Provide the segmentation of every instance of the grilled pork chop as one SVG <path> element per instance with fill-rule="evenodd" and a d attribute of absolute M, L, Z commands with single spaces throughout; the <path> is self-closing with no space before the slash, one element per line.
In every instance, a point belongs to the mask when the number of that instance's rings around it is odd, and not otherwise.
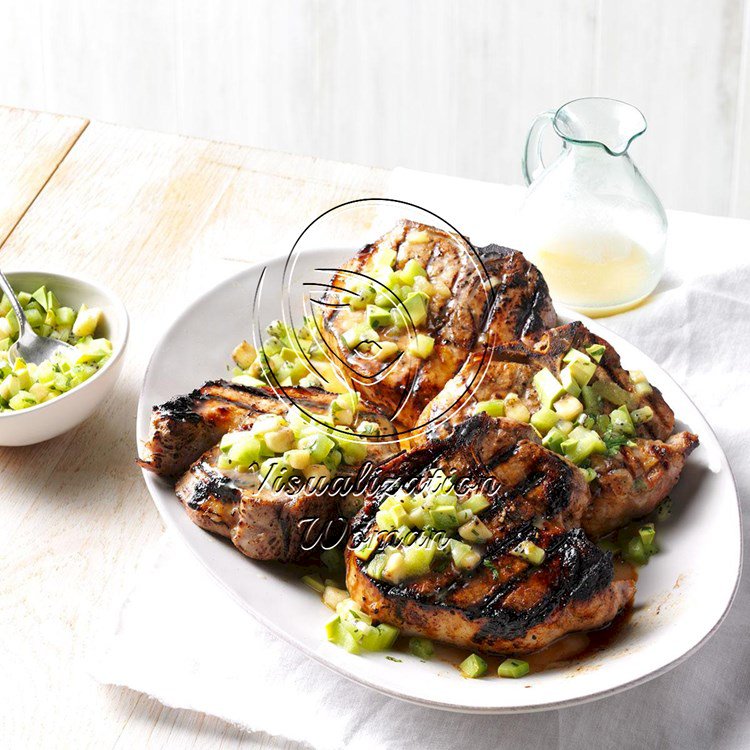
<path fill-rule="evenodd" d="M 536 268 L 529 264 L 520 253 L 493 245 L 473 250 L 464 239 L 429 226 L 404 220 L 383 237 L 359 251 L 333 278 L 324 302 L 323 333 L 330 350 L 349 370 L 355 388 L 382 407 L 391 418 L 408 428 L 413 427 L 423 407 L 459 369 L 483 332 L 486 341 L 505 341 L 554 325 L 556 321 L 546 284 Z M 389 364 L 357 348 L 351 351 L 343 339 L 344 334 L 365 319 L 366 313 L 341 304 L 341 293 L 354 272 L 371 276 L 377 255 L 382 250 L 396 251 L 394 268 L 400 271 L 409 260 L 418 261 L 426 271 L 428 280 L 443 292 L 430 297 L 426 322 L 416 332 L 432 337 L 436 343 L 432 352 L 425 360 L 408 351 L 409 332 L 390 332 L 387 339 L 398 344 L 399 355 Z"/>
<path fill-rule="evenodd" d="M 545 366 L 557 377 L 564 366 L 562 358 L 572 348 L 582 351 L 595 343 L 607 348 L 592 379 L 617 384 L 637 406 L 650 406 L 653 412 L 652 420 L 636 426 L 635 447 L 624 446 L 612 455 L 594 455 L 590 461 L 598 476 L 591 486 L 593 502 L 582 523 L 584 530 L 595 539 L 634 519 L 649 514 L 664 499 L 678 481 L 685 459 L 698 443 L 698 437 L 686 431 L 670 437 L 674 424 L 674 415 L 657 388 L 647 395 L 639 395 L 629 376 L 622 367 L 617 352 L 605 341 L 588 331 L 582 323 L 574 322 L 525 339 L 495 346 L 490 352 L 481 381 L 471 390 L 466 388 L 466 378 L 472 378 L 484 353 L 478 351 L 471 355 L 477 362 L 468 361 L 459 373 L 426 408 L 419 421 L 430 425 L 428 434 L 434 438 L 444 437 L 463 419 L 472 414 L 478 402 L 503 398 L 509 393 L 516 393 L 532 414 L 540 408 L 539 398 L 532 381 L 535 374 Z M 611 412 L 614 407 L 605 401 L 600 406 L 604 413 Z M 462 397 L 461 406 L 451 411 L 449 406 Z"/>
<path fill-rule="evenodd" d="M 363 495 L 353 484 L 344 485 L 343 478 L 355 479 L 361 465 L 341 466 L 325 490 L 304 486 L 293 492 L 291 487 L 278 488 L 261 483 L 259 473 L 220 468 L 221 449 L 215 445 L 198 457 L 176 484 L 175 491 L 193 521 L 202 528 L 228 538 L 245 554 L 255 559 L 289 561 L 301 561 L 313 557 L 320 549 L 320 542 L 325 534 L 342 536 L 346 528 L 345 520 L 339 520 L 342 513 L 350 515 L 361 506 Z M 165 444 L 169 437 L 175 400 L 182 404 L 180 416 L 189 415 L 187 422 L 195 427 L 195 434 L 180 433 L 182 440 L 181 460 L 210 436 L 217 442 L 216 423 L 220 423 L 225 433 L 231 430 L 250 430 L 259 416 L 270 413 L 284 415 L 289 405 L 275 397 L 271 389 L 249 388 L 224 383 L 218 399 L 216 384 L 208 384 L 188 397 L 180 397 L 155 410 L 153 435 L 159 437 L 159 442 L 150 441 L 152 458 L 155 454 L 152 446 Z M 319 389 L 288 388 L 287 392 L 297 406 L 310 413 L 326 414 L 336 395 Z M 354 428 L 363 421 L 378 422 L 381 435 L 393 434 L 393 426 L 370 405 L 361 400 Z M 398 444 L 369 440 L 366 461 L 378 464 L 398 451 Z M 229 408 L 224 397 L 231 395 L 233 399 Z M 177 420 L 177 427 L 182 430 L 184 422 Z"/>
<path fill-rule="evenodd" d="M 650 395 L 639 395 L 627 372 L 622 367 L 618 353 L 609 343 L 589 331 L 582 322 L 574 322 L 520 339 L 497 344 L 486 352 L 478 350 L 471 355 L 458 373 L 435 399 L 428 404 L 420 418 L 420 423 L 429 424 L 428 439 L 447 435 L 453 426 L 472 414 L 478 402 L 503 398 L 509 393 L 516 393 L 532 414 L 542 406 L 532 381 L 535 374 L 545 366 L 558 378 L 565 365 L 562 358 L 572 349 L 583 351 L 595 344 L 604 345 L 605 352 L 597 366 L 592 382 L 601 381 L 614 384 L 626 392 L 636 406 L 650 406 L 653 412 L 653 418 L 637 427 L 637 436 L 664 440 L 671 434 L 674 427 L 674 414 L 656 387 Z M 605 401 L 601 404 L 602 413 L 609 413 L 615 407 Z M 478 370 L 484 372 L 481 380 L 473 377 Z M 458 397 L 461 402 L 451 410 Z"/>
<path fill-rule="evenodd" d="M 612 555 L 594 546 L 576 526 L 588 505 L 588 489 L 579 470 L 563 458 L 535 444 L 529 428 L 510 421 L 478 415 L 461 424 L 447 439 L 434 442 L 391 460 L 384 467 L 384 476 L 405 482 L 438 468 L 483 482 L 488 476 L 498 481 L 487 494 L 491 505 L 478 515 L 492 533 L 482 552 L 482 563 L 469 572 L 458 570 L 451 561 L 446 567 L 398 584 L 369 577 L 366 564 L 352 550 L 378 531 L 376 517 L 383 495 L 373 495 L 353 521 L 352 538 L 346 552 L 347 586 L 351 597 L 371 616 L 400 628 L 404 634 L 418 635 L 489 653 L 527 653 L 542 648 L 568 632 L 599 628 L 609 623 L 634 597 L 634 581 L 614 579 Z M 510 552 L 523 541 L 532 541 L 547 553 L 538 567 Z"/>

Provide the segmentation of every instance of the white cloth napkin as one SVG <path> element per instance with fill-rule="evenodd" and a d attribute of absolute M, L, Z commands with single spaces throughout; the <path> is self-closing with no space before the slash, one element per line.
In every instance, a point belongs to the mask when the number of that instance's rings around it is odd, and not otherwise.
<path fill-rule="evenodd" d="M 320 666 L 271 635 L 229 598 L 178 540 L 166 534 L 153 559 L 143 565 L 130 593 L 104 631 L 102 642 L 91 658 L 96 679 L 146 692 L 166 704 L 211 713 L 252 730 L 303 742 L 317 748 L 494 748 L 596 749 L 655 748 L 745 748 L 750 746 L 750 643 L 746 633 L 750 614 L 750 586 L 745 576 L 732 610 L 717 634 L 697 655 L 664 676 L 612 698 L 564 710 L 513 716 L 481 716 L 452 714 L 403 703 L 358 686 Z M 750 393 L 750 222 L 671 212 L 668 272 L 653 297 L 645 307 L 605 320 L 605 324 L 633 341 L 665 367 L 694 399 L 714 427 L 732 465 L 743 503 L 750 497 L 750 432 L 746 426 Z M 390 195 L 424 205 L 447 219 L 477 243 L 506 242 L 513 213 L 523 190 L 396 169 Z"/>

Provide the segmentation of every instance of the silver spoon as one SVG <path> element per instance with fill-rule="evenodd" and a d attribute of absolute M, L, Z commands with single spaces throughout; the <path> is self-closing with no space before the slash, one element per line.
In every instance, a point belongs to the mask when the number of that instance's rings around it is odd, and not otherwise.
<path fill-rule="evenodd" d="M 18 320 L 19 334 L 17 341 L 12 345 L 8 353 L 11 366 L 19 356 L 28 363 L 39 365 L 46 360 L 53 358 L 56 353 L 61 352 L 76 353 L 75 347 L 61 341 L 52 338 L 38 336 L 27 321 L 21 305 L 5 275 L 0 270 L 0 288 L 7 296 Z"/>

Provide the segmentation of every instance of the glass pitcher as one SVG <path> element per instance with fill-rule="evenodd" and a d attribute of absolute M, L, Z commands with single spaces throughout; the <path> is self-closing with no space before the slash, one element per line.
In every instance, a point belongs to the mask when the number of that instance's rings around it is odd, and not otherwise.
<path fill-rule="evenodd" d="M 663 273 L 667 224 L 663 206 L 628 154 L 629 145 L 646 130 L 646 120 L 638 109 L 624 102 L 603 98 L 584 98 L 567 103 L 556 111 L 544 112 L 537 117 L 528 134 L 523 161 L 524 177 L 530 188 L 520 212 L 520 241 L 526 256 L 540 268 L 556 300 L 580 312 L 593 316 L 607 315 L 635 306 L 653 291 Z M 549 125 L 562 140 L 562 151 L 548 167 L 542 161 L 542 138 Z"/>

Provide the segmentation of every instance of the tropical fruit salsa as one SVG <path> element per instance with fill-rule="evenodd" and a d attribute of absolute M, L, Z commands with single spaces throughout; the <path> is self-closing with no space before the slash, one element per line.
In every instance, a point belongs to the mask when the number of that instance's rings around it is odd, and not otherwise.
<path fill-rule="evenodd" d="M 352 314 L 352 325 L 346 327 L 341 339 L 348 350 L 362 356 L 385 362 L 391 361 L 402 351 L 422 359 L 429 357 L 434 347 L 434 338 L 422 332 L 427 322 L 430 299 L 434 297 L 444 300 L 451 296 L 451 291 L 441 280 L 431 284 L 423 265 L 411 258 L 399 270 L 396 266 L 397 252 L 390 247 L 380 246 L 370 259 L 365 269 L 365 276 L 347 275 L 345 292 L 340 295 L 340 301 L 349 307 Z M 429 242 L 429 232 L 412 230 L 405 239 L 412 245 Z"/>
<path fill-rule="evenodd" d="M 0 301 L 0 411 L 19 410 L 49 401 L 79 385 L 96 373 L 112 354 L 112 344 L 107 338 L 94 338 L 102 319 L 102 311 L 98 308 L 88 308 L 84 303 L 77 312 L 73 308 L 61 305 L 54 292 L 43 286 L 31 293 L 23 291 L 17 295 L 29 324 L 38 335 L 51 337 L 75 346 L 75 354 L 61 354 L 39 365 L 27 363 L 20 357 L 10 364 L 9 349 L 19 336 L 18 320 L 5 294 Z"/>
<path fill-rule="evenodd" d="M 650 395 L 654 391 L 642 372 L 633 370 L 630 374 L 636 396 L 608 380 L 594 380 L 598 365 L 606 351 L 605 345 L 595 344 L 582 351 L 570 349 L 563 358 L 565 364 L 558 377 L 545 367 L 532 378 L 541 408 L 532 413 L 516 394 L 510 392 L 502 399 L 478 402 L 476 412 L 485 412 L 494 417 L 505 416 L 531 425 L 542 440 L 543 445 L 579 466 L 590 483 L 597 478 L 596 468 L 597 456 L 614 456 L 625 446 L 633 446 L 637 426 L 652 419 L 653 411 L 648 405 L 638 406 L 638 396 Z M 618 533 L 615 541 L 607 540 L 601 544 L 635 565 L 644 565 L 657 550 L 654 524 L 639 525 L 631 524 Z M 656 512 L 661 518 L 667 513 L 666 507 Z"/>
<path fill-rule="evenodd" d="M 241 342 L 231 354 L 236 366 L 231 370 L 232 382 L 252 386 L 280 385 L 281 386 L 321 387 L 333 392 L 341 393 L 347 390 L 346 384 L 342 382 L 325 354 L 325 348 L 318 333 L 319 325 L 313 318 L 305 318 L 303 326 L 296 330 L 279 320 L 274 321 L 266 327 L 266 336 L 260 351 L 246 341 Z"/>
<path fill-rule="evenodd" d="M 377 436 L 381 432 L 378 423 L 358 419 L 359 395 L 351 391 L 335 397 L 327 415 L 315 415 L 315 420 L 295 406 L 290 407 L 285 417 L 266 413 L 257 418 L 249 430 L 236 431 L 225 434 L 220 443 L 221 455 L 218 465 L 220 469 L 244 472 L 256 472 L 266 485 L 276 490 L 282 489 L 292 477 L 297 476 L 320 484 L 334 476 L 341 465 L 351 466 L 361 464 L 367 454 L 366 436 Z"/>
<path fill-rule="evenodd" d="M 410 494 L 401 489 L 383 499 L 375 518 L 376 526 L 370 534 L 354 551 L 355 556 L 367 563 L 366 573 L 372 578 L 396 584 L 445 568 L 452 563 L 459 570 L 470 571 L 481 564 L 483 547 L 493 535 L 478 515 L 491 504 L 483 493 L 474 493 L 463 499 L 459 498 L 453 485 L 453 480 L 440 470 L 435 470 L 421 491 Z M 395 627 L 385 624 L 376 625 L 344 591 L 320 586 L 324 602 L 336 610 L 336 615 L 327 623 L 326 630 L 329 640 L 353 653 L 382 650 L 392 646 L 399 634 Z M 545 559 L 545 551 L 529 540 L 518 544 L 510 553 L 540 566 Z M 529 673 L 529 663 L 518 659 L 505 659 L 498 668 L 499 677 L 517 678 Z M 486 674 L 487 664 L 479 655 L 472 654 L 458 667 L 465 677 L 476 678 Z M 427 638 L 410 638 L 409 651 L 425 661 L 434 655 L 433 643 Z M 313 581 L 307 580 L 308 584 L 316 588 Z"/>

